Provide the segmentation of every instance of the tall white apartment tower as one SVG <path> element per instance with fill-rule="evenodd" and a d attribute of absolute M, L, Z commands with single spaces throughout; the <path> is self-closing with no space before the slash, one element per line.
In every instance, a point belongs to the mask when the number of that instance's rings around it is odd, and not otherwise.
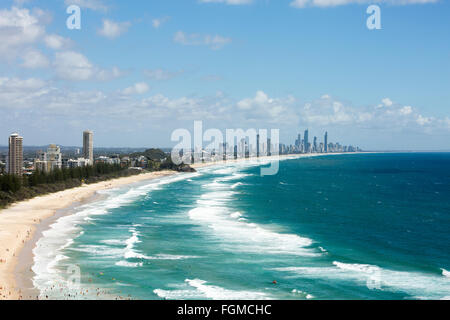
<path fill-rule="evenodd" d="M 22 175 L 23 173 L 23 138 L 16 133 L 10 135 L 9 140 L 9 149 L 7 161 L 7 171 L 9 174 Z"/>
<path fill-rule="evenodd" d="M 89 160 L 91 166 L 92 165 L 94 164 L 93 143 L 93 132 L 91 131 L 84 131 L 83 134 L 83 154 L 84 158 Z"/>

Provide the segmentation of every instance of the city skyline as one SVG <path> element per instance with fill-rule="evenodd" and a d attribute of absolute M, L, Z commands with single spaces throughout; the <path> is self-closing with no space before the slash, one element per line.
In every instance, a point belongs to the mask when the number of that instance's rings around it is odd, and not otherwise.
<path fill-rule="evenodd" d="M 38 156 L 37 158 L 44 162 L 48 152 L 49 153 L 54 154 L 61 153 L 61 147 L 78 148 L 78 153 L 80 150 L 80 146 L 76 145 L 70 146 L 64 146 L 60 144 L 54 143 L 45 144 L 40 146 L 31 146 L 23 145 L 24 138 L 17 132 L 13 132 L 9 137 L 9 145 L 11 145 L 11 140 L 14 136 L 21 140 L 20 148 L 35 147 L 37 148 L 42 147 L 48 147 L 47 153 L 41 150 L 37 151 Z M 94 155 L 93 151 L 95 150 L 93 138 L 94 134 L 93 130 L 84 130 L 81 149 L 82 150 L 81 155 L 92 163 Z M 310 152 L 317 151 L 318 144 L 314 143 L 314 145 L 309 142 L 309 129 L 305 129 L 304 139 L 301 139 L 301 134 L 299 133 L 294 143 L 279 141 L 277 145 L 287 147 L 298 148 L 303 145 L 304 146 L 309 144 Z M 271 145 L 271 138 L 267 138 L 267 142 L 263 141 L 260 141 L 260 134 L 257 134 L 256 139 L 256 146 L 253 147 L 255 154 L 259 154 L 260 147 L 264 145 Z M 328 146 L 331 144 L 341 144 L 338 142 L 332 143 L 328 143 L 328 131 L 325 131 L 324 138 L 320 143 L 323 147 L 323 151 L 327 151 Z M 240 141 L 236 141 L 233 147 L 239 147 L 244 140 L 246 146 L 251 145 L 248 141 L 249 137 Z M 142 148 L 156 148 L 159 146 L 142 146 Z M 314 141 L 317 142 L 317 137 L 314 135 Z M 223 143 L 224 147 L 228 145 L 228 143 Z M 108 147 L 100 147 L 97 148 L 103 149 Z M 111 148 L 121 148 L 116 146 Z M 164 149 L 171 149 L 169 148 L 161 147 Z M 306 147 L 305 148 L 304 152 L 307 152 Z M 61 159 L 57 159 L 55 160 L 60 161 Z M 0 147 L 3 147 L 1 143 Z M 347 145 L 351 147 L 353 145 Z M 270 149 L 268 151 L 270 154 Z"/>
<path fill-rule="evenodd" d="M 309 142 L 309 129 L 305 129 L 303 140 L 299 133 L 294 144 L 285 144 L 278 141 L 278 137 L 268 137 L 262 140 L 259 133 L 248 132 L 243 134 L 232 135 L 233 139 L 231 144 L 227 142 L 215 144 L 219 149 L 195 146 L 191 149 L 172 149 L 170 153 L 173 162 L 178 164 L 196 162 L 203 162 L 249 158 L 257 158 L 268 156 L 304 154 L 322 154 L 362 152 L 363 150 L 356 146 L 348 145 L 343 145 L 338 142 L 328 142 L 328 132 L 326 131 L 322 142 L 318 142 L 317 136 L 313 136 L 313 143 Z M 5 167 L 5 173 L 10 173 L 18 176 L 31 174 L 35 171 L 49 173 L 56 170 L 93 166 L 98 163 L 116 164 L 125 167 L 138 167 L 145 170 L 149 164 L 148 159 L 142 154 L 132 158 L 128 154 L 112 153 L 94 155 L 94 131 L 84 129 L 82 138 L 83 146 L 81 154 L 79 147 L 75 151 L 74 156 L 63 153 L 60 146 L 52 143 L 48 146 L 46 151 L 39 150 L 33 155 L 24 156 L 23 139 L 18 133 L 14 133 L 9 136 L 8 152 L 5 156 L 6 163 L 2 162 L 0 156 L 0 174 L 3 174 L 3 167 Z M 174 154 L 178 154 L 182 158 L 173 158 Z M 266 132 L 260 131 L 266 137 Z M 169 153 L 165 154 L 169 157 Z"/>
<path fill-rule="evenodd" d="M 28 137 L 26 145 L 43 145 L 52 140 L 56 132 L 64 132 L 59 145 L 78 145 L 77 133 L 88 127 L 96 132 L 96 145 L 104 147 L 137 147 L 148 146 L 171 147 L 170 134 L 178 128 L 192 129 L 192 121 L 201 120 L 210 128 L 281 128 L 280 141 L 290 141 L 300 127 L 309 127 L 313 135 L 325 128 L 338 140 L 369 150 L 449 150 L 450 117 L 448 111 L 450 72 L 448 41 L 442 41 L 450 36 L 446 14 L 450 7 L 447 1 L 401 1 L 377 2 L 382 11 L 382 30 L 368 30 L 366 24 L 368 3 L 330 2 L 319 7 L 316 2 L 280 1 L 242 1 L 230 3 L 226 1 L 138 1 L 129 6 L 119 1 L 72 1 L 80 6 L 82 14 L 81 30 L 71 30 L 66 27 L 68 1 L 50 4 L 44 0 L 22 1 L 8 0 L 0 7 L 0 53 L 0 136 L 6 136 L 15 130 Z M 269 16 L 273 23 L 266 23 Z"/>

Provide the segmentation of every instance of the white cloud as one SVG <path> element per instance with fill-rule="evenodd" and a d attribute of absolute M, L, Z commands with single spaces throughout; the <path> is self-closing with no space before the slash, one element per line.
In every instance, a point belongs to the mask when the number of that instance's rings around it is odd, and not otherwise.
<path fill-rule="evenodd" d="M 147 83 L 143 82 L 141 82 L 134 84 L 134 85 L 123 90 L 122 93 L 126 95 L 141 94 L 143 94 L 149 91 L 150 88 L 149 87 Z"/>
<path fill-rule="evenodd" d="M 60 78 L 67 80 L 87 80 L 91 79 L 94 75 L 94 67 L 86 57 L 80 53 L 72 51 L 67 51 L 63 52 L 56 52 L 55 58 L 54 65 L 56 73 Z"/>
<path fill-rule="evenodd" d="M 431 123 L 433 119 L 431 118 L 425 117 L 419 114 L 416 119 L 416 122 L 421 126 L 423 126 L 431 124 Z"/>
<path fill-rule="evenodd" d="M 385 98 L 381 100 L 383 101 L 382 102 L 384 106 L 389 107 L 393 105 L 392 99 L 391 101 L 389 98 Z"/>
<path fill-rule="evenodd" d="M 351 135 L 370 133 L 370 136 L 390 137 L 402 133 L 404 138 L 415 133 L 429 136 L 435 134 L 436 138 L 448 136 L 450 129 L 450 117 L 439 118 L 419 113 L 415 108 L 411 107 L 411 112 L 401 112 L 409 109 L 394 103 L 390 108 L 362 107 L 356 107 L 332 97 L 302 103 L 290 96 L 282 97 L 272 97 L 264 91 L 259 91 L 251 97 L 235 100 L 220 92 L 209 96 L 185 96 L 171 97 L 161 94 L 156 94 L 144 97 L 140 94 L 147 92 L 147 86 L 135 84 L 122 91 L 101 91 L 96 89 L 78 90 L 67 87 L 55 87 L 53 83 L 37 79 L 0 78 L 0 110 L 5 116 L 0 118 L 0 127 L 9 128 L 9 123 L 14 122 L 15 126 L 30 129 L 45 124 L 41 129 L 52 131 L 62 128 L 68 130 L 67 126 L 88 126 L 109 136 L 116 134 L 119 139 L 123 134 L 128 137 L 122 141 L 113 140 L 115 144 L 129 141 L 129 137 L 140 137 L 138 144 L 148 142 L 145 134 L 157 137 L 155 143 L 159 143 L 165 139 L 169 140 L 171 130 L 182 127 L 189 128 L 194 120 L 203 120 L 208 128 L 281 128 L 284 142 L 289 142 L 299 129 L 309 127 L 312 132 L 327 130 L 335 137 L 337 132 L 348 132 L 349 138 L 345 138 L 343 142 L 351 141 Z M 27 142 L 33 138 L 28 135 Z M 421 145 L 424 149 L 430 145 Z"/>
<path fill-rule="evenodd" d="M 78 91 L 65 88 L 57 88 L 48 83 L 35 79 L 22 80 L 16 79 L 0 78 L 0 109 L 8 115 L 15 114 L 22 119 L 32 117 L 32 124 L 39 123 L 48 117 L 53 118 L 58 117 L 72 121 L 82 119 L 87 120 L 86 116 L 101 116 L 105 123 L 111 123 L 108 129 L 124 126 L 130 129 L 130 119 L 132 123 L 132 128 L 136 128 L 136 122 L 145 119 L 146 123 L 150 123 L 154 126 L 172 124 L 176 121 L 203 119 L 217 119 L 221 121 L 227 117 L 226 110 L 217 108 L 226 102 L 223 98 L 213 97 L 184 97 L 172 98 L 159 94 L 144 98 L 137 96 L 148 91 L 148 84 L 138 83 L 124 90 L 127 94 L 122 91 L 106 93 L 98 90 Z M 25 109 L 24 114 L 17 113 L 19 109 Z M 0 118 L 0 123 L 5 120 Z"/>
<path fill-rule="evenodd" d="M 0 60 L 4 59 L 9 62 L 15 62 L 19 58 L 22 60 L 20 66 L 24 68 L 36 69 L 53 66 L 52 70 L 59 79 L 76 81 L 89 80 L 106 81 L 120 77 L 123 73 L 116 67 L 109 70 L 100 68 L 91 63 L 83 54 L 74 51 L 66 50 L 72 45 L 72 41 L 57 34 L 46 34 L 45 25 L 51 21 L 49 13 L 38 8 L 31 10 L 23 8 L 13 7 L 10 9 L 4 9 L 0 10 Z M 48 48 L 56 51 L 54 60 L 51 62 L 37 47 L 44 43 Z M 105 31 L 105 35 L 112 36 L 122 32 L 123 25 L 119 23 L 119 30 L 112 27 Z"/>
<path fill-rule="evenodd" d="M 45 86 L 46 82 L 40 79 L 34 78 L 25 79 L 15 78 L 1 77 L 0 80 L 0 88 L 2 88 L 2 92 L 22 90 L 34 90 L 39 89 Z"/>
<path fill-rule="evenodd" d="M 290 7 L 291 6 L 295 8 L 316 7 L 332 7 L 353 4 L 362 4 L 385 3 L 395 5 L 423 4 L 431 3 L 435 3 L 440 0 L 295 0 L 290 3 Z"/>
<path fill-rule="evenodd" d="M 404 107 L 400 109 L 400 113 L 404 115 L 408 115 L 412 113 L 413 111 L 412 107 L 410 106 L 404 106 Z"/>
<path fill-rule="evenodd" d="M 68 39 L 61 36 L 54 34 L 52 34 L 50 35 L 45 36 L 44 41 L 47 47 L 52 48 L 50 49 L 58 50 L 66 48 L 70 46 L 72 42 Z"/>
<path fill-rule="evenodd" d="M 121 77 L 125 75 L 126 73 L 121 70 L 117 67 L 114 67 L 109 70 L 105 69 L 100 69 L 96 68 L 97 72 L 96 75 L 96 79 L 100 81 L 108 81 L 116 79 Z"/>
<path fill-rule="evenodd" d="M 113 68 L 109 70 L 102 69 L 92 64 L 83 54 L 77 52 L 66 50 L 72 45 L 71 40 L 55 34 L 46 34 L 45 26 L 50 20 L 50 16 L 46 11 L 36 8 L 31 11 L 23 8 L 13 7 L 10 9 L 4 9 L 0 10 L 0 60 L 4 59 L 9 62 L 16 62 L 18 57 L 22 60 L 20 66 L 24 68 L 29 68 L 33 69 L 54 66 L 53 70 L 58 78 L 68 80 L 97 80 L 104 81 L 117 78 L 122 75 L 121 71 L 117 68 Z M 39 44 L 44 44 L 49 48 L 53 50 L 65 50 L 56 52 L 54 61 L 50 63 L 49 59 L 37 48 Z"/>
<path fill-rule="evenodd" d="M 257 107 L 264 104 L 269 104 L 273 102 L 273 100 L 268 98 L 267 94 L 262 91 L 257 91 L 257 92 L 254 98 L 250 98 L 244 99 L 238 102 L 237 105 L 240 109 L 247 110 Z"/>
<path fill-rule="evenodd" d="M 187 34 L 182 31 L 178 31 L 174 37 L 174 41 L 181 44 L 185 45 L 194 46 L 198 46 L 202 45 L 207 46 L 214 50 L 217 50 L 222 48 L 226 45 L 232 42 L 232 39 L 218 35 L 211 35 L 191 34 Z"/>
<path fill-rule="evenodd" d="M 307 125 L 313 125 L 321 127 L 340 126 L 346 126 L 369 129 L 397 130 L 397 131 L 405 129 L 412 130 L 439 130 L 448 128 L 445 121 L 431 117 L 425 116 L 421 114 L 411 106 L 404 106 L 394 103 L 389 99 L 383 105 L 388 104 L 389 108 L 380 107 L 380 105 L 375 105 L 371 107 L 354 107 L 350 105 L 334 99 L 328 96 L 311 102 L 305 103 L 298 111 L 301 123 Z"/>
<path fill-rule="evenodd" d="M 252 121 L 262 121 L 270 123 L 283 123 L 288 124 L 297 123 L 299 119 L 294 107 L 295 99 L 292 97 L 274 99 L 269 97 L 264 91 L 257 91 L 255 96 L 252 98 L 248 98 L 238 101 L 236 105 L 242 116 L 246 119 Z"/>
<path fill-rule="evenodd" d="M 64 51 L 62 52 L 56 52 L 53 65 L 55 69 L 56 74 L 60 79 L 74 81 L 83 81 L 88 80 L 107 81 L 120 77 L 124 74 L 117 67 L 113 67 L 111 70 L 101 69 L 93 65 L 83 54 L 72 51 Z"/>
<path fill-rule="evenodd" d="M 155 18 L 152 20 L 152 24 L 155 29 L 157 29 L 161 27 L 162 25 L 163 24 L 169 20 L 169 17 L 163 17 L 161 18 Z"/>
<path fill-rule="evenodd" d="M 443 122 L 446 126 L 449 130 L 450 128 L 450 118 L 448 117 L 446 117 L 443 121 Z"/>
<path fill-rule="evenodd" d="M 18 109 L 34 106 L 41 96 L 46 94 L 49 90 L 46 82 L 40 79 L 32 78 L 26 79 L 2 77 L 0 80 L 0 109 L 9 109 L 13 112 L 17 112 Z"/>
<path fill-rule="evenodd" d="M 116 38 L 123 34 L 127 32 L 129 27 L 131 26 L 131 22 L 115 22 L 111 20 L 105 19 L 103 19 L 103 24 L 102 28 L 98 30 L 98 34 L 107 38 L 112 39 Z"/>
<path fill-rule="evenodd" d="M 45 25 L 50 22 L 51 18 L 49 13 L 38 8 L 31 10 L 21 8 L 13 7 L 9 9 L 0 10 L 0 60 L 4 59 L 9 62 L 16 62 L 17 57 L 22 59 L 21 67 L 34 69 L 48 67 L 50 63 L 49 59 L 37 48 L 43 42 L 48 48 L 56 50 L 67 48 L 71 45 L 71 41 L 56 34 L 46 34 Z"/>
<path fill-rule="evenodd" d="M 41 68 L 45 68 L 49 66 L 51 64 L 50 63 L 47 57 L 39 51 L 35 50 L 28 50 L 30 51 L 26 51 L 22 58 L 24 60 L 22 64 L 23 67 L 33 69 Z"/>
<path fill-rule="evenodd" d="M 43 19 L 45 14 L 43 11 L 36 11 L 35 14 L 31 13 L 28 9 L 24 9 L 13 7 L 10 10 L 6 9 L 0 10 L 0 59 L 13 60 L 17 55 L 22 53 L 23 49 L 28 46 L 35 43 L 42 38 L 45 33 L 45 29 L 42 25 L 40 19 Z"/>

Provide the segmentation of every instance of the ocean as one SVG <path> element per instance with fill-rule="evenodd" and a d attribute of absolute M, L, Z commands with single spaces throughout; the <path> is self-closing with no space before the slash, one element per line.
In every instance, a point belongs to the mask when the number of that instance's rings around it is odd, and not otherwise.
<path fill-rule="evenodd" d="M 197 173 L 181 174 L 104 192 L 98 200 L 76 207 L 73 214 L 58 219 L 36 244 L 33 283 L 40 290 L 42 298 L 57 299 L 364 299 L 450 299 L 450 167 L 450 153 L 381 153 L 376 154 L 347 154 L 282 160 L 278 175 L 261 177 L 259 170 L 269 162 L 255 160 L 201 168 Z"/>

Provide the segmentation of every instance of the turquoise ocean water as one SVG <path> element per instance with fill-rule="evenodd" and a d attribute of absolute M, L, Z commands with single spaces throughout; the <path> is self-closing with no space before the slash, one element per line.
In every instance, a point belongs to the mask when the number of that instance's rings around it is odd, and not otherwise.
<path fill-rule="evenodd" d="M 73 215 L 66 216 L 55 222 L 39 241 L 35 250 L 34 283 L 44 297 L 59 299 L 72 298 L 196 299 L 450 299 L 450 227 L 450 153 L 405 153 L 401 154 L 353 154 L 284 160 L 280 162 L 280 172 L 274 176 L 260 176 L 261 163 L 253 161 L 203 168 L 198 173 L 178 175 L 105 192 L 100 200 L 78 207 Z M 81 280 L 80 288 L 72 285 L 79 269 Z"/>

